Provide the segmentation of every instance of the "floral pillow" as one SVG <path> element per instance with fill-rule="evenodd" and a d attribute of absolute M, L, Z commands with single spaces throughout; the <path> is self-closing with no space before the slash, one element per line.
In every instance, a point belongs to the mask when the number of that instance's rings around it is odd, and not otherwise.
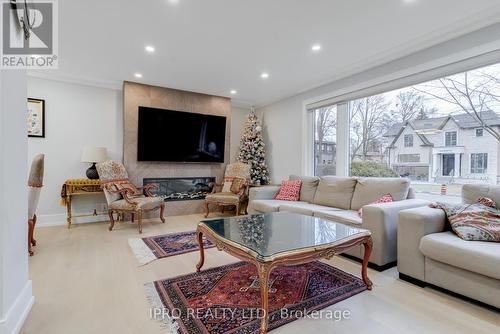
<path fill-rule="evenodd" d="M 391 194 L 386 194 L 377 200 L 369 204 L 373 204 L 386 203 L 393 202 L 393 198 Z M 358 211 L 359 216 L 362 217 L 362 209 L 361 207 Z"/>
<path fill-rule="evenodd" d="M 292 201 L 298 201 L 300 197 L 300 192 L 302 181 L 300 180 L 294 180 L 292 181 L 282 181 L 282 183 L 279 191 L 275 198 L 275 199 L 279 200 Z"/>
<path fill-rule="evenodd" d="M 500 242 L 500 210 L 480 203 L 452 205 L 438 202 L 430 205 L 430 207 L 442 209 L 445 213 L 452 229 L 454 233 L 464 240 L 473 241 L 479 241 Z"/>

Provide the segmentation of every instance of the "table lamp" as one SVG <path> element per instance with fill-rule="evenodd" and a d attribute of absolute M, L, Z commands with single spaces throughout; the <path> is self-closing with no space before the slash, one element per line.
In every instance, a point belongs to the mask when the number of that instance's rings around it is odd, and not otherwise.
<path fill-rule="evenodd" d="M 81 162 L 92 163 L 92 165 L 88 168 L 86 172 L 86 176 L 90 179 L 99 179 L 99 175 L 98 175 L 96 167 L 96 163 L 102 162 L 107 159 L 107 149 L 103 147 L 95 147 L 87 146 L 84 147 L 81 159 Z"/>

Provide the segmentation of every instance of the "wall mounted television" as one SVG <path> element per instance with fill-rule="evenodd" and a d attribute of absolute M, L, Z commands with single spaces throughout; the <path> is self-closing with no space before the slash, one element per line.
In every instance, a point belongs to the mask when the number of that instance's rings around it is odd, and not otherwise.
<path fill-rule="evenodd" d="M 223 163 L 224 159 L 226 124 L 226 117 L 146 107 L 140 106 L 138 112 L 138 161 L 177 162 Z"/>

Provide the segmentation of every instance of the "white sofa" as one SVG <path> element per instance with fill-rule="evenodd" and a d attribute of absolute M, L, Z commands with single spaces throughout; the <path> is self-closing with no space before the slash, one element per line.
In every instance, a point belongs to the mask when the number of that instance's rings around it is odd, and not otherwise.
<path fill-rule="evenodd" d="M 500 243 L 475 241 L 465 241 L 446 228 L 446 217 L 443 210 L 426 207 L 401 211 L 398 229 L 398 270 L 400 274 L 400 278 L 422 286 L 433 285 L 496 307 L 500 309 Z M 485 196 L 491 198 L 500 206 L 500 186 L 476 185 L 464 185 L 462 189 L 462 199 L 464 203 L 476 203 L 479 197 Z"/>
<path fill-rule="evenodd" d="M 401 178 L 365 178 L 329 176 L 319 177 L 298 176 L 292 175 L 290 180 L 301 179 L 302 183 L 300 198 L 298 202 L 274 200 L 279 190 L 279 186 L 269 186 L 250 188 L 248 210 L 249 214 L 285 211 L 318 217 L 370 230 L 372 234 L 374 245 L 370 260 L 370 266 L 378 270 L 382 270 L 396 265 L 397 218 L 401 210 L 429 205 L 429 201 L 415 199 L 409 180 Z M 396 202 L 377 204 L 370 204 L 389 192 Z M 359 259 L 363 259 L 363 251 L 361 247 L 357 247 L 345 253 L 349 256 Z M 362 218 L 358 215 L 358 209 L 363 208 Z"/>

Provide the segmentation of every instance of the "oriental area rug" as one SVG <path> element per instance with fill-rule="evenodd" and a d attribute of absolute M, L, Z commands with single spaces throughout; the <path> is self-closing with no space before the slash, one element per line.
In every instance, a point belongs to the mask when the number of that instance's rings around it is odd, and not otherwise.
<path fill-rule="evenodd" d="M 145 285 L 148 298 L 152 305 L 150 316 L 161 322 L 164 327 L 173 333 L 234 334 L 259 333 L 261 304 L 260 288 L 256 266 L 245 262 L 231 264 L 173 278 L 157 281 Z M 272 271 L 269 283 L 269 303 L 270 307 L 269 330 L 282 326 L 312 312 L 326 312 L 326 310 L 318 311 L 361 292 L 367 288 L 361 279 L 321 262 L 314 262 L 303 265 L 276 268 Z"/>
<path fill-rule="evenodd" d="M 195 251 L 199 250 L 199 247 L 195 231 L 191 231 L 187 232 L 175 233 L 142 238 L 132 238 L 128 240 L 129 245 L 140 264 L 143 265 L 155 260 L 168 257 Z M 207 249 L 215 246 L 209 241 L 204 238 L 204 248 Z"/>

